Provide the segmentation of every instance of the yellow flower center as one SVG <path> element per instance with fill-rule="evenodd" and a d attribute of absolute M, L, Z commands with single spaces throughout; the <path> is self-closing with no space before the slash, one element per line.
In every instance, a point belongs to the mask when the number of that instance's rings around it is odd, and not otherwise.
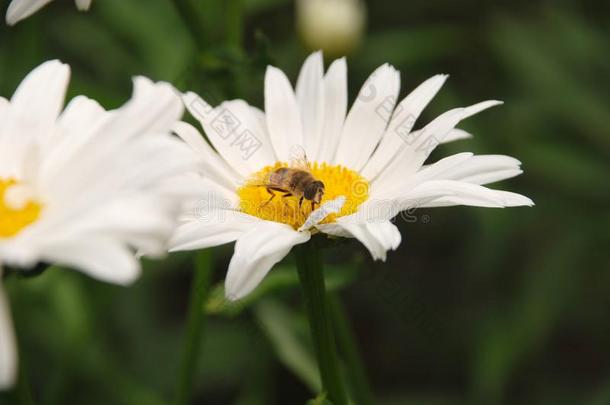
<path fill-rule="evenodd" d="M 281 191 L 270 191 L 275 195 L 274 199 L 265 186 L 271 184 L 269 175 L 278 169 L 288 167 L 286 163 L 278 162 L 271 166 L 268 166 L 253 174 L 244 185 L 237 190 L 240 201 L 240 211 L 263 219 L 287 224 L 297 229 L 302 225 L 312 211 L 311 200 L 304 199 L 299 207 L 300 197 L 293 195 L 286 195 Z M 340 212 L 328 215 L 321 223 L 332 223 L 339 217 L 351 214 L 356 212 L 360 204 L 367 200 L 369 195 L 369 182 L 357 173 L 340 165 L 335 165 L 312 163 L 310 172 L 314 179 L 324 183 L 324 193 L 321 205 L 340 196 L 345 196 L 345 202 Z M 315 208 L 320 208 L 316 203 Z"/>
<path fill-rule="evenodd" d="M 0 239 L 4 238 L 8 238 L 16 235 L 23 229 L 37 220 L 40 214 L 42 207 L 38 202 L 29 200 L 24 203 L 19 209 L 6 204 L 5 198 L 7 190 L 12 187 L 19 184 L 16 180 L 10 178 L 6 179 L 0 178 Z"/>

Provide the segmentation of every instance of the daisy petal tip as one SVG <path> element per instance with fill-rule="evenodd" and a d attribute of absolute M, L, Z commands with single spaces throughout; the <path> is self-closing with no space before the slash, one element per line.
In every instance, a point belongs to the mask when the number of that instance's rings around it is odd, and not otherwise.
<path fill-rule="evenodd" d="M 235 280 L 231 280 L 227 277 L 224 284 L 225 290 L 225 298 L 230 302 L 236 302 L 242 299 L 255 289 L 258 285 L 258 284 L 252 288 L 246 288 L 242 285 L 241 285 Z"/>
<path fill-rule="evenodd" d="M 242 298 L 240 296 L 233 292 L 229 293 L 228 290 L 225 294 L 225 298 L 230 302 L 235 302 Z"/>
<path fill-rule="evenodd" d="M 268 67 L 267 65 L 265 77 L 270 76 L 280 75 L 284 75 L 283 71 L 275 66 L 269 65 Z"/>
<path fill-rule="evenodd" d="M 441 86 L 447 81 L 450 76 L 450 75 L 445 73 L 441 73 L 434 76 L 430 79 L 436 82 L 439 82 L 440 87 Z"/>
<path fill-rule="evenodd" d="M 535 203 L 529 198 L 525 196 L 519 194 L 515 194 L 504 200 L 502 206 L 505 207 L 515 207 L 522 206 L 531 207 L 535 206 Z"/>
<path fill-rule="evenodd" d="M 17 381 L 18 369 L 18 364 L 10 364 L 8 369 L 0 370 L 0 392 L 5 391 L 12 389 L 16 385 Z"/>
<path fill-rule="evenodd" d="M 153 84 L 152 80 L 151 80 L 145 76 L 141 75 L 136 75 L 132 77 L 132 81 L 134 85 L 134 86 L 141 85 L 145 86 L 149 86 L 153 85 Z"/>
<path fill-rule="evenodd" d="M 319 50 L 312 52 L 308 58 L 312 58 L 319 59 L 317 58 L 323 59 L 323 52 L 320 48 Z"/>
<path fill-rule="evenodd" d="M 181 97 L 186 100 L 186 99 L 191 100 L 199 98 L 199 96 L 195 93 L 191 91 L 186 91 L 188 92 L 181 93 Z"/>
<path fill-rule="evenodd" d="M 32 73 L 36 72 L 38 74 L 45 74 L 49 76 L 49 78 L 54 75 L 54 79 L 62 78 L 66 83 L 66 87 L 69 80 L 71 72 L 70 66 L 58 59 L 53 59 L 45 62 L 40 65 L 32 71 Z"/>
<path fill-rule="evenodd" d="M 138 280 L 141 275 L 142 270 L 141 270 L 140 266 L 136 266 L 136 267 L 125 270 L 119 274 L 115 274 L 111 276 L 105 277 L 105 281 L 118 285 L 125 287 L 128 287 L 132 285 Z"/>
<path fill-rule="evenodd" d="M 16 24 L 20 21 L 27 17 L 27 16 L 17 12 L 18 10 L 14 7 L 14 3 L 11 3 L 8 8 L 5 18 L 6 24 L 10 26 L 14 26 Z"/>
<path fill-rule="evenodd" d="M 338 58 L 333 61 L 333 65 L 335 63 L 340 64 L 344 67 L 347 67 L 347 60 L 346 56 L 341 56 L 343 57 Z"/>

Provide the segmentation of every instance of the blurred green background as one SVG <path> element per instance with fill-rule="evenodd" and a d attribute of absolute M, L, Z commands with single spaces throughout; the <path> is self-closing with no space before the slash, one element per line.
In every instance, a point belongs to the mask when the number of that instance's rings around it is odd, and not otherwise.
<path fill-rule="evenodd" d="M 441 146 L 431 159 L 461 151 L 515 156 L 523 162 L 524 175 L 495 186 L 525 194 L 536 202 L 536 207 L 498 210 L 463 207 L 415 211 L 408 221 L 399 221 L 404 243 L 382 263 L 372 261 L 362 246 L 352 241 L 328 251 L 328 283 L 344 304 L 378 404 L 610 404 L 610 3 L 603 1 L 369 1 L 367 31 L 359 47 L 348 57 L 350 100 L 374 68 L 388 61 L 403 73 L 401 97 L 434 73 L 450 73 L 448 82 L 417 124 L 421 125 L 447 109 L 497 97 L 507 104 L 467 120 L 461 127 L 473 133 L 476 138 Z M 293 81 L 307 53 L 295 30 L 295 4 L 287 0 L 193 1 L 200 7 L 198 41 L 194 41 L 171 0 L 95 0 L 90 13 L 78 13 L 72 1 L 55 1 L 31 18 L 12 28 L 0 23 L 0 94 L 8 98 L 26 73 L 45 60 L 57 57 L 73 67 L 69 95 L 86 94 L 110 108 L 120 106 L 131 94 L 130 76 L 140 74 L 174 83 L 181 90 L 195 90 L 215 103 L 236 96 L 262 107 L 264 68 L 271 63 L 285 70 Z M 179 362 L 192 274 L 192 254 L 177 254 L 164 261 L 147 262 L 143 277 L 130 289 L 100 283 L 75 272 L 52 269 L 35 278 L 7 280 L 21 351 L 37 404 L 166 404 L 172 397 Z M 243 306 L 225 306 L 217 289 L 205 309 L 210 314 L 204 338 L 194 404 L 302 404 L 316 395 L 319 382 L 291 257 L 281 264 Z M 221 284 L 232 250 L 231 245 L 215 249 L 214 283 Z M 20 403 L 15 397 L 0 394 L 1 404 Z M 0 1 L 2 15 L 9 3 Z"/>

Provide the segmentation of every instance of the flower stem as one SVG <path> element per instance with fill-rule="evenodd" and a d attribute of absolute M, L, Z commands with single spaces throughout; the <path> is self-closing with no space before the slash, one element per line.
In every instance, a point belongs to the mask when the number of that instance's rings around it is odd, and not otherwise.
<path fill-rule="evenodd" d="M 183 349 L 177 389 L 176 405 L 185 405 L 189 403 L 191 397 L 194 378 L 197 368 L 197 362 L 200 351 L 203 330 L 205 326 L 205 315 L 203 311 L 204 303 L 209 291 L 210 281 L 212 270 L 212 253 L 210 249 L 199 252 L 196 256 L 195 261 L 194 278 L 192 282 L 186 334 Z"/>
<path fill-rule="evenodd" d="M 320 253 L 311 240 L 310 242 L 297 246 L 294 250 L 296 258 L 298 272 L 304 296 L 305 305 L 308 315 L 310 328 L 318 363 L 323 389 L 327 392 L 329 401 L 336 405 L 347 405 L 347 399 L 340 374 L 338 357 L 336 351 L 336 344 L 332 326 L 325 288 L 325 284 Z"/>
<path fill-rule="evenodd" d="M 358 350 L 357 344 L 348 318 L 340 299 L 336 294 L 329 295 L 329 302 L 337 334 L 337 340 L 345 357 L 347 363 L 351 389 L 354 395 L 354 402 L 360 405 L 371 405 L 375 403 L 365 368 Z"/>
<path fill-rule="evenodd" d="M 20 357 L 19 372 L 17 384 L 15 388 L 15 402 L 24 405 L 33 405 L 34 401 L 32 396 L 30 383 L 26 366 L 25 357 L 20 350 Z"/>

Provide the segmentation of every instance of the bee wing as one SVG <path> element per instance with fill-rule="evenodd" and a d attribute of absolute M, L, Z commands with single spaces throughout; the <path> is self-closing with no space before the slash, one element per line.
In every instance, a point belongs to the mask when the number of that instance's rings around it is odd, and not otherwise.
<path fill-rule="evenodd" d="M 303 147 L 299 145 L 293 145 L 290 150 L 290 159 L 291 157 L 290 164 L 291 168 L 303 170 L 309 172 L 311 171 L 311 167 L 309 162 L 305 151 Z"/>
<path fill-rule="evenodd" d="M 246 184 L 246 186 L 251 187 L 281 187 L 274 178 L 274 171 L 271 171 L 264 174 L 260 174 L 254 178 L 250 179 Z"/>

